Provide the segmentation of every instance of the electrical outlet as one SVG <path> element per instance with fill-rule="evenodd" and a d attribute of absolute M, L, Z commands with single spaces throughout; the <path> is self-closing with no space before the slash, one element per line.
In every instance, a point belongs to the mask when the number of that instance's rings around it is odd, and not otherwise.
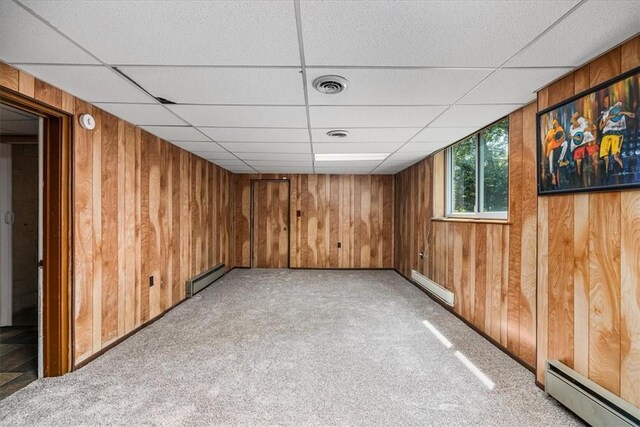
<path fill-rule="evenodd" d="M 150 276 L 149 279 L 149 286 L 152 287 L 154 286 L 154 276 Z"/>
<path fill-rule="evenodd" d="M 337 245 L 338 248 L 341 248 L 342 244 L 341 246 L 341 242 L 338 242 Z"/>

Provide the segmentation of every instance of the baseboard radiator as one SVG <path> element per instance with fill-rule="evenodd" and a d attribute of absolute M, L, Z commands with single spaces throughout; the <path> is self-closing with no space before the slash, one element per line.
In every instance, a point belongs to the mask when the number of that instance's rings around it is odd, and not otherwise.
<path fill-rule="evenodd" d="M 640 426 L 640 409 L 625 401 L 557 360 L 547 360 L 545 366 L 545 391 L 589 424 L 593 426 Z"/>
<path fill-rule="evenodd" d="M 201 291 L 224 275 L 228 271 L 224 263 L 220 263 L 212 268 L 201 273 L 186 281 L 186 294 L 187 298 L 189 298 Z"/>
<path fill-rule="evenodd" d="M 455 294 L 425 276 L 414 270 L 412 270 L 411 275 L 412 280 L 417 283 L 420 287 L 436 297 L 443 302 L 448 305 L 452 307 L 454 306 Z"/>

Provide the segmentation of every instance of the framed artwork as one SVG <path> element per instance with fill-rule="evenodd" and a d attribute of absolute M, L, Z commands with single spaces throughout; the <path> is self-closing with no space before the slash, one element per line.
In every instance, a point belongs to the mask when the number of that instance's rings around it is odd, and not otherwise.
<path fill-rule="evenodd" d="M 538 195 L 589 191 L 597 191 L 640 187 L 640 130 L 639 126 L 640 106 L 640 67 L 588 90 L 558 104 L 537 113 Z"/>

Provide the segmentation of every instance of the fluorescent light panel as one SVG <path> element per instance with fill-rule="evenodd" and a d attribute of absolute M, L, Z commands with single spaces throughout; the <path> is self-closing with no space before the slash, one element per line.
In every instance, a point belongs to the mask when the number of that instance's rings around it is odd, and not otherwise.
<path fill-rule="evenodd" d="M 316 153 L 314 155 L 315 161 L 319 162 L 324 161 L 366 161 L 379 160 L 381 161 L 387 158 L 391 153 Z"/>

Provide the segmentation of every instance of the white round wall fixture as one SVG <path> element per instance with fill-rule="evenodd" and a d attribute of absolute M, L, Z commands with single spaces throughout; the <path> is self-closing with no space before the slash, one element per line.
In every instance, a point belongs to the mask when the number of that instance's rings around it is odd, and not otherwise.
<path fill-rule="evenodd" d="M 95 129 L 96 124 L 95 120 L 93 116 L 89 114 L 82 114 L 79 118 L 80 123 L 83 128 L 88 130 L 92 130 Z"/>

